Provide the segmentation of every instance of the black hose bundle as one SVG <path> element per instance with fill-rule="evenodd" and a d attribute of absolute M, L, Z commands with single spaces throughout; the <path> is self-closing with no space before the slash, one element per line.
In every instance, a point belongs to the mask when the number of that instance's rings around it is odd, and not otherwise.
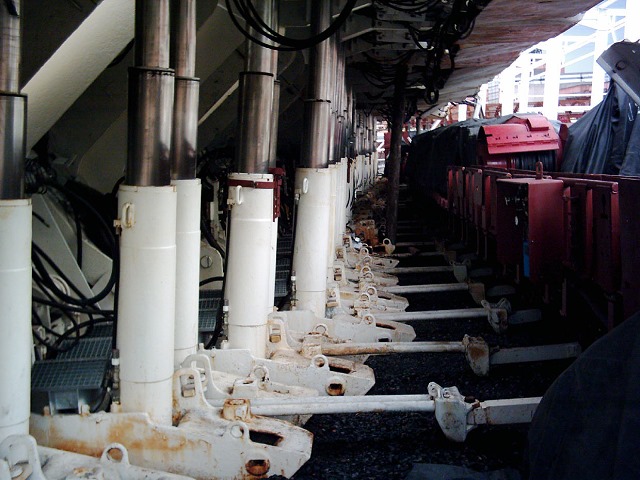
<path fill-rule="evenodd" d="M 256 10 L 251 0 L 225 0 L 226 7 L 229 14 L 230 18 L 236 27 L 247 39 L 263 47 L 280 51 L 289 51 L 300 50 L 312 47 L 327 39 L 338 31 L 339 28 L 343 25 L 357 3 L 357 0 L 348 0 L 337 18 L 330 24 L 328 28 L 316 35 L 303 39 L 297 39 L 285 36 L 280 34 L 269 26 L 260 16 Z M 258 39 L 250 33 L 248 28 L 244 28 L 240 23 L 236 17 L 236 12 L 245 21 L 247 26 L 250 27 L 260 35 L 274 42 L 274 44 L 269 44 Z"/>

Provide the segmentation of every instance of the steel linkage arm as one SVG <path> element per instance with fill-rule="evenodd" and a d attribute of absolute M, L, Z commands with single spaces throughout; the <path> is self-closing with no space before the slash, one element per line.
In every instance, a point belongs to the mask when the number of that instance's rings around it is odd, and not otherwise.
<path fill-rule="evenodd" d="M 479 425 L 504 425 L 530 422 L 542 397 L 493 400 L 481 402 L 472 397 L 463 397 L 456 387 L 444 388 L 432 381 L 428 386 L 428 394 L 417 395 L 334 396 L 286 398 L 258 398 L 246 399 L 234 398 L 215 401 L 210 401 L 213 407 L 220 408 L 223 417 L 229 420 L 239 420 L 246 421 L 255 415 L 268 416 L 397 412 L 433 412 L 443 432 L 448 439 L 457 442 L 465 442 L 468 433 Z"/>

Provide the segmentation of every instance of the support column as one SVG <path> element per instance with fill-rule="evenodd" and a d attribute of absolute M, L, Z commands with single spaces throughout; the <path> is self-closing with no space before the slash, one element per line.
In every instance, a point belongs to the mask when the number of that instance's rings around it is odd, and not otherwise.
<path fill-rule="evenodd" d="M 595 33 L 593 56 L 591 91 L 590 103 L 591 109 L 601 102 L 604 96 L 604 91 L 605 71 L 596 61 L 607 48 L 607 43 L 609 31 L 609 22 L 610 20 L 605 11 L 600 14 L 600 19 L 606 18 L 607 22 L 606 25 L 600 25 L 600 21 L 598 24 L 598 29 Z"/>
<path fill-rule="evenodd" d="M 562 45 L 560 39 L 554 38 L 547 41 L 545 46 L 546 54 L 545 76 L 543 104 L 543 113 L 549 120 L 557 120 L 558 114 L 558 104 L 560 81 L 560 76 L 562 56 Z"/>
<path fill-rule="evenodd" d="M 330 70 L 331 60 L 331 41 L 325 40 L 314 47 L 311 51 L 308 97 L 305 101 L 304 131 L 301 163 L 303 167 L 296 170 L 296 192 L 300 194 L 293 259 L 293 267 L 297 276 L 297 294 L 300 308 L 310 310 L 320 317 L 325 317 L 328 254 L 327 233 L 330 229 L 330 200 L 331 176 L 328 168 L 329 158 L 329 143 L 333 141 L 331 137 L 331 87 L 334 72 Z M 312 2 L 313 34 L 326 30 L 330 22 L 330 2 Z"/>
<path fill-rule="evenodd" d="M 390 239 L 392 244 L 395 244 L 397 239 L 397 223 L 400 168 L 402 135 L 405 105 L 405 87 L 408 69 L 406 65 L 399 65 L 397 68 L 394 89 L 394 96 L 393 100 L 391 134 L 389 164 L 387 168 L 388 176 L 386 212 L 386 237 Z"/>
<path fill-rule="evenodd" d="M 531 62 L 529 53 L 525 53 L 519 58 L 520 70 L 520 81 L 518 91 L 519 113 L 525 113 L 529 111 L 529 94 L 530 84 Z"/>
<path fill-rule="evenodd" d="M 502 109 L 502 115 L 509 115 L 513 114 L 514 102 L 514 94 L 515 74 L 514 69 L 510 66 L 500 74 L 500 102 Z"/>
<path fill-rule="evenodd" d="M 175 187 L 177 193 L 176 270 L 176 291 L 174 349 L 174 367 L 178 368 L 187 356 L 196 353 L 198 341 L 200 242 L 201 182 L 196 177 L 198 109 L 199 97 L 199 79 L 195 77 L 196 19 L 196 0 L 179 0 L 175 3 L 173 37 L 175 65 L 175 87 L 173 121 L 171 184 Z"/>
<path fill-rule="evenodd" d="M 637 19 L 640 18 L 640 2 L 629 0 L 626 3 L 626 14 L 624 32 L 624 38 L 630 41 L 635 42 L 640 39 L 640 24 Z"/>
<path fill-rule="evenodd" d="M 277 225 L 274 221 L 274 176 L 269 174 L 270 162 L 274 79 L 273 68 L 274 60 L 271 50 L 248 41 L 245 69 L 240 76 L 240 92 L 237 157 L 236 157 L 238 172 L 229 176 L 229 246 L 224 296 L 229 301 L 228 330 L 228 343 L 231 348 L 249 349 L 254 356 L 264 358 L 266 349 L 266 337 L 267 315 L 273 311 L 273 295 L 275 280 L 275 242 Z M 264 22 L 272 23 L 272 0 L 261 0 L 253 3 Z M 252 31 L 253 36 L 258 36 L 258 32 Z M 261 41 L 267 40 L 260 36 Z"/>
<path fill-rule="evenodd" d="M 21 49 L 20 27 L 21 1 L 0 3 L 0 306 L 0 407 L 0 443 L 10 435 L 26 435 L 29 431 L 32 340 L 31 325 L 31 261 L 32 215 L 31 200 L 24 198 L 24 172 L 26 97 L 19 94 L 19 69 Z"/>
<path fill-rule="evenodd" d="M 230 175 L 228 180 L 229 190 L 230 215 L 228 263 L 225 284 L 225 297 L 229 303 L 228 343 L 230 348 L 248 349 L 255 357 L 265 358 L 267 335 L 267 316 L 272 310 L 273 300 L 270 296 L 270 278 L 273 216 L 273 176 L 269 174 L 255 174 L 239 173 Z"/>
<path fill-rule="evenodd" d="M 466 103 L 461 103 L 457 105 L 458 115 L 458 122 L 466 121 L 467 117 L 467 107 Z"/>
<path fill-rule="evenodd" d="M 121 405 L 124 412 L 147 412 L 154 422 L 170 425 L 172 417 L 172 377 L 174 369 L 174 342 L 176 259 L 176 213 L 177 197 L 175 187 L 170 186 L 170 160 L 174 87 L 173 70 L 169 70 L 169 0 L 152 1 L 136 0 L 136 35 L 135 66 L 129 69 L 129 110 L 128 154 L 126 178 L 118 193 L 118 205 L 120 233 L 120 264 L 117 343 L 120 353 Z"/>

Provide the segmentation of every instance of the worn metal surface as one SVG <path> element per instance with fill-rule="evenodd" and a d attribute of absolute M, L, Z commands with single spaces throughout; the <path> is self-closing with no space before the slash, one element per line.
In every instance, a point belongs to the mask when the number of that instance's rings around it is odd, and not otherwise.
<path fill-rule="evenodd" d="M 252 414 L 270 416 L 309 414 L 349 414 L 371 412 L 435 412 L 434 402 L 430 395 L 378 395 L 376 396 L 350 397 L 339 396 L 323 397 L 313 397 L 281 399 L 256 399 L 250 401 L 250 410 Z"/>
<path fill-rule="evenodd" d="M 491 353 L 490 358 L 491 365 L 507 364 L 529 362 L 575 358 L 581 353 L 581 347 L 577 342 L 561 344 L 547 345 L 525 347 L 519 347 L 500 349 Z"/>
<path fill-rule="evenodd" d="M 221 478 L 236 479 L 275 474 L 290 477 L 310 456 L 312 436 L 309 432 L 282 421 L 266 418 L 257 418 L 235 410 L 230 418 L 223 418 L 219 409 L 213 408 L 205 399 L 199 371 L 192 369 L 181 369 L 174 376 L 174 402 L 175 412 L 173 425 L 159 425 L 152 422 L 146 413 L 101 413 L 93 415 L 32 416 L 31 431 L 39 444 L 98 457 L 106 447 L 115 442 L 125 445 L 134 465 L 186 475 L 199 479 Z"/>
<path fill-rule="evenodd" d="M 432 311 L 410 312 L 386 313 L 378 313 L 375 315 L 376 319 L 383 320 L 389 320 L 401 322 L 420 321 L 426 320 L 449 319 L 478 318 L 482 318 L 487 317 L 487 310 L 484 308 L 466 308 L 464 309 L 436 310 Z"/>
<path fill-rule="evenodd" d="M 320 352 L 325 355 L 356 355 L 365 354 L 380 355 L 396 353 L 434 353 L 457 352 L 464 352 L 465 349 L 461 342 L 417 342 L 395 343 L 356 343 L 334 344 L 320 344 Z"/>
<path fill-rule="evenodd" d="M 528 397 L 530 398 L 510 399 L 494 400 L 479 402 L 479 406 L 471 411 L 468 416 L 468 423 L 471 425 L 502 425 L 520 423 L 530 423 L 536 410 L 538 405 L 543 397 Z"/>

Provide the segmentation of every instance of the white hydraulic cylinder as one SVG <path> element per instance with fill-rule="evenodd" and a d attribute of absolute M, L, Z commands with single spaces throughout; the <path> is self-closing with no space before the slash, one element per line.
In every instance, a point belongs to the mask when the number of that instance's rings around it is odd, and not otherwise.
<path fill-rule="evenodd" d="M 335 254 L 335 248 L 342 244 L 342 239 L 345 229 L 346 221 L 347 185 L 347 164 L 348 160 L 343 158 L 337 165 L 338 169 L 337 180 L 337 191 L 336 200 L 337 204 L 336 213 L 336 219 L 334 233 L 335 237 L 333 254 Z"/>
<path fill-rule="evenodd" d="M 336 239 L 335 235 L 336 225 L 336 220 L 338 216 L 337 208 L 338 204 L 337 186 L 338 182 L 338 164 L 329 164 L 330 182 L 330 203 L 329 212 L 330 216 L 329 221 L 329 226 L 327 238 L 328 243 L 327 252 L 328 250 L 327 261 L 327 280 L 328 282 L 333 280 L 333 265 L 335 258 L 335 253 Z"/>
<path fill-rule="evenodd" d="M 228 333 L 228 344 L 230 348 L 249 349 L 254 357 L 265 358 L 267 338 L 267 316 L 273 309 L 273 300 L 271 283 L 275 282 L 275 272 L 271 267 L 273 255 L 272 228 L 274 227 L 273 174 L 262 174 L 234 173 L 229 176 L 229 185 L 230 223 L 228 261 L 226 276 L 225 299 L 229 300 Z"/>
<path fill-rule="evenodd" d="M 295 190 L 300 194 L 297 218 L 296 235 L 293 257 L 293 268 L 296 272 L 297 278 L 297 294 L 299 310 L 312 310 L 320 319 L 325 317 L 328 255 L 328 247 L 327 234 L 329 230 L 330 216 L 330 199 L 331 177 L 330 169 L 298 168 L 296 174 Z"/>
<path fill-rule="evenodd" d="M 0 306 L 0 374 L 0 443 L 11 435 L 27 435 L 29 430 L 32 337 L 31 328 L 31 297 L 32 287 L 31 264 L 32 208 L 30 199 L 0 200 Z"/>
<path fill-rule="evenodd" d="M 179 368 L 185 358 L 196 353 L 198 340 L 199 290 L 200 248 L 200 239 L 201 183 L 200 179 L 172 180 L 177 193 L 176 246 L 176 290 L 175 313 L 174 354 L 174 368 Z"/>
<path fill-rule="evenodd" d="M 117 342 L 120 354 L 121 403 L 123 412 L 147 412 L 155 423 L 171 425 L 172 416 L 172 390 L 175 306 L 176 290 L 176 215 L 177 199 L 176 190 L 174 186 L 148 187 L 121 185 L 118 195 L 119 224 L 121 228 L 120 243 L 120 273 Z"/>

